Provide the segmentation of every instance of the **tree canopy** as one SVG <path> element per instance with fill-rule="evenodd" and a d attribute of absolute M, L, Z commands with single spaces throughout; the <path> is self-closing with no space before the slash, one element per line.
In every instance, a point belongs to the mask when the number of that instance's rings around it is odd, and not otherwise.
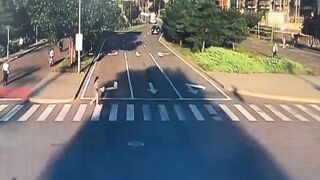
<path fill-rule="evenodd" d="M 163 28 L 165 37 L 174 41 L 181 41 L 192 44 L 193 50 L 197 51 L 213 45 L 220 46 L 227 46 L 231 42 L 238 42 L 244 39 L 247 35 L 247 23 L 245 18 L 237 11 L 233 9 L 227 10 L 222 10 L 216 6 L 214 1 L 208 0 L 176 0 L 167 7 L 164 15 L 163 16 Z"/>
<path fill-rule="evenodd" d="M 73 36 L 77 33 L 78 29 L 78 0 L 54 0 L 56 1 L 48 0 L 15 0 L 16 6 L 19 8 L 25 8 L 27 12 L 30 16 L 32 25 L 38 25 L 47 38 L 52 41 L 56 41 L 61 38 Z M 81 26 L 84 37 L 95 37 L 102 33 L 105 30 L 114 30 L 124 28 L 126 25 L 125 21 L 121 15 L 121 10 L 117 4 L 111 0 L 82 0 L 81 17 L 82 15 Z"/>

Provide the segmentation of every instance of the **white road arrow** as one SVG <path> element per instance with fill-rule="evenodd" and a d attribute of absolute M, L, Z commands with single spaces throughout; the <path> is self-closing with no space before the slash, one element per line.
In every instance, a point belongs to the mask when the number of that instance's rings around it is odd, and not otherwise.
<path fill-rule="evenodd" d="M 149 87 L 148 92 L 149 90 L 152 94 L 156 94 L 158 91 L 158 90 L 154 88 L 153 84 L 150 82 L 148 83 Z"/>
<path fill-rule="evenodd" d="M 118 89 L 118 83 L 119 82 L 115 81 L 112 87 L 107 87 L 106 90 L 114 90 Z"/>
<path fill-rule="evenodd" d="M 205 90 L 206 88 L 206 87 L 202 85 L 196 84 L 185 83 L 185 84 L 187 87 L 189 92 L 195 94 L 197 94 L 199 90 L 197 89 L 200 89 Z"/>

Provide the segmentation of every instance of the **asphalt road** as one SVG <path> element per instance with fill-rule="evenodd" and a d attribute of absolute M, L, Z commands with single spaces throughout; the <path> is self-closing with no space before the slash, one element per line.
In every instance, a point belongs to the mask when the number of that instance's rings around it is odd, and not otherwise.
<path fill-rule="evenodd" d="M 320 152 L 320 104 L 312 104 L 276 101 L 244 97 L 228 94 L 232 100 L 226 98 L 223 93 L 190 67 L 171 54 L 161 57 L 157 55 L 157 51 L 170 52 L 156 42 L 157 36 L 150 36 L 145 32 L 122 35 L 129 41 L 123 41 L 122 36 L 108 41 L 109 45 L 119 51 L 117 56 L 105 56 L 96 63 L 94 70 L 89 76 L 89 86 L 83 88 L 80 99 L 72 104 L 45 104 L 41 105 L 25 103 L 20 105 L 15 103 L 0 104 L 0 179 L 47 180 L 82 179 L 175 179 L 205 180 L 220 179 L 240 179 L 247 180 L 266 179 L 270 180 L 297 179 L 318 179 L 320 163 L 317 157 Z M 89 100 L 93 97 L 92 80 L 96 76 L 100 76 L 102 86 L 115 87 L 114 82 L 118 82 L 118 88 L 106 92 L 101 105 L 90 105 Z M 196 94 L 187 89 L 185 82 L 206 86 L 204 90 L 200 88 Z M 150 91 L 149 81 L 159 91 L 155 94 Z M 135 51 L 142 53 L 140 57 L 134 55 Z M 142 36 L 142 43 L 128 43 L 139 41 Z M 106 44 L 104 52 L 109 52 Z M 146 48 L 142 47 L 145 42 Z"/>

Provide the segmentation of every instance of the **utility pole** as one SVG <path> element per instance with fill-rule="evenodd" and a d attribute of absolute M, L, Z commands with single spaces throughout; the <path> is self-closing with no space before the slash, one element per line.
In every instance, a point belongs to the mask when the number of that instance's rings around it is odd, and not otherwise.
<path fill-rule="evenodd" d="M 36 43 L 38 43 L 38 25 L 36 25 Z"/>
<path fill-rule="evenodd" d="M 78 24 L 79 22 L 79 26 L 78 29 L 79 27 L 79 32 L 77 33 L 81 34 L 81 0 L 79 0 L 79 18 L 78 22 L 79 20 Z M 80 59 L 81 51 L 78 47 L 78 74 L 80 74 L 80 67 L 81 63 L 80 65 Z"/>

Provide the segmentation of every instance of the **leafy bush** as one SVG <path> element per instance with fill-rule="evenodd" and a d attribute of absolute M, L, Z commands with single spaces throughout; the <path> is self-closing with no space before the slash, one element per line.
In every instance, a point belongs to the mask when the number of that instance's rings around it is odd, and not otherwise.
<path fill-rule="evenodd" d="M 213 71 L 235 73 L 282 73 L 305 74 L 309 72 L 307 68 L 300 64 L 292 61 L 286 58 L 271 58 L 258 56 L 254 56 L 244 53 L 242 53 L 222 48 L 212 47 L 207 49 L 205 53 L 194 53 L 193 56 L 197 64 L 205 70 L 209 71 Z"/>

